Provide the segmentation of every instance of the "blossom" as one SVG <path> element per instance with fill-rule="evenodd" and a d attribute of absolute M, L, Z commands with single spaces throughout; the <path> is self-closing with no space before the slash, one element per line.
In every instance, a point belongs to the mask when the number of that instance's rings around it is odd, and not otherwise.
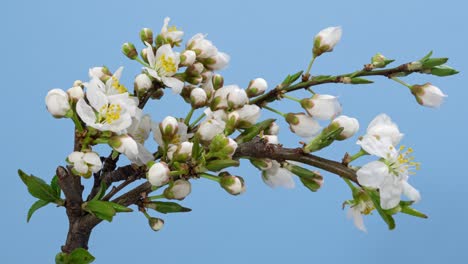
<path fill-rule="evenodd" d="M 195 35 L 187 42 L 186 47 L 189 50 L 194 50 L 197 55 L 197 57 L 202 58 L 210 58 L 216 56 L 218 52 L 217 48 L 214 46 L 212 42 L 206 39 L 205 40 L 205 35 L 199 33 Z"/>
<path fill-rule="evenodd" d="M 380 193 L 380 204 L 383 209 L 389 209 L 393 208 L 399 204 L 401 194 L 403 194 L 413 201 L 420 201 L 420 193 L 407 182 L 411 169 L 415 168 L 419 169 L 419 164 L 413 161 L 413 157 L 408 157 L 412 152 L 411 148 L 402 153 L 404 147 L 400 147 L 398 152 L 389 140 L 381 139 L 374 136 L 365 136 L 357 143 L 369 154 L 374 155 L 380 158 L 379 160 L 370 162 L 362 167 L 357 171 L 357 177 L 359 184 L 367 187 L 378 188 Z"/>
<path fill-rule="evenodd" d="M 313 52 L 314 56 L 319 56 L 323 53 L 327 52 L 331 52 L 336 45 L 340 40 L 341 39 L 342 31 L 341 27 L 329 27 L 322 30 L 316 35 L 314 39 L 314 43 Z"/>
<path fill-rule="evenodd" d="M 261 114 L 260 106 L 259 108 L 258 106 L 253 104 L 254 105 L 251 105 L 247 104 L 242 107 L 236 110 L 235 112 L 237 112 L 238 116 L 239 123 L 240 123 L 239 127 L 248 127 L 256 123 Z"/>
<path fill-rule="evenodd" d="M 82 97 L 77 103 L 76 110 L 80 118 L 89 126 L 102 131 L 110 131 L 118 133 L 121 133 L 131 125 L 132 121 L 132 117 L 136 115 L 137 102 L 130 97 L 128 93 L 116 94 L 107 96 L 104 92 L 94 85 L 90 85 L 87 89 L 86 95 L 89 105 Z"/>
<path fill-rule="evenodd" d="M 311 98 L 307 99 L 303 99 L 301 102 L 302 107 L 312 116 L 316 118 L 324 120 L 331 119 L 335 117 L 341 113 L 342 109 L 341 105 L 336 97 L 331 95 L 321 94 L 316 94 Z"/>
<path fill-rule="evenodd" d="M 223 52 L 218 52 L 216 55 L 208 60 L 205 60 L 205 66 L 209 69 L 215 71 L 223 69 L 227 66 L 230 60 L 230 56 L 227 54 Z"/>
<path fill-rule="evenodd" d="M 137 145 L 138 153 L 135 157 L 130 160 L 140 166 L 146 164 L 150 161 L 154 160 L 153 154 L 144 147 L 144 143 L 149 136 L 151 129 L 151 119 L 149 115 L 143 115 L 140 111 L 137 117 L 133 118 L 131 126 L 127 129 L 127 133 L 135 140 Z"/>
<path fill-rule="evenodd" d="M 392 145 L 397 146 L 403 136 L 403 135 L 399 130 L 398 126 L 394 123 L 388 115 L 384 114 L 380 114 L 373 119 L 370 123 L 367 129 L 366 135 L 374 136 L 380 138 L 386 138 L 391 141 Z"/>
<path fill-rule="evenodd" d="M 65 117 L 70 114 L 71 106 L 70 106 L 68 94 L 64 91 L 60 89 L 51 89 L 47 94 L 45 100 L 46 106 L 48 111 L 56 118 L 60 118 Z"/>
<path fill-rule="evenodd" d="M 367 215 L 374 209 L 374 205 L 370 199 L 366 199 L 368 200 L 354 200 L 350 201 L 350 208 L 348 209 L 347 216 L 348 218 L 352 218 L 354 222 L 354 225 L 360 230 L 364 232 L 367 232 L 364 223 L 363 219 L 363 215 Z"/>
<path fill-rule="evenodd" d="M 166 163 L 164 162 L 157 162 L 159 163 L 154 163 L 149 169 L 147 173 L 147 179 L 150 183 L 152 185 L 156 187 L 159 187 L 164 185 L 168 183 L 170 179 L 170 171 Z"/>
<path fill-rule="evenodd" d="M 224 130 L 226 126 L 226 124 L 223 120 L 212 118 L 211 119 L 207 119 L 201 123 L 199 127 L 197 132 L 199 135 L 201 140 L 208 141 L 212 140 L 216 135 L 223 133 Z"/>
<path fill-rule="evenodd" d="M 445 97 L 447 97 L 439 88 L 429 83 L 427 83 L 423 85 L 414 85 L 411 87 L 411 91 L 415 97 L 418 103 L 424 106 L 433 107 L 433 108 L 438 107 L 442 104 Z"/>
<path fill-rule="evenodd" d="M 168 41 L 173 44 L 178 46 L 182 39 L 184 32 L 179 30 L 174 26 L 169 27 L 169 23 L 170 19 L 171 18 L 167 17 L 164 19 L 164 23 L 160 33 L 161 36 Z"/>
<path fill-rule="evenodd" d="M 274 160 L 272 160 L 271 167 L 262 171 L 262 178 L 265 183 L 269 186 L 273 188 L 280 186 L 286 188 L 290 189 L 295 187 L 295 184 L 293 180 L 293 173 L 286 169 L 281 167 L 280 163 Z"/>
<path fill-rule="evenodd" d="M 315 136 L 320 132 L 321 128 L 321 127 L 317 121 L 311 117 L 303 113 L 293 114 L 294 113 L 290 113 L 286 115 L 286 121 L 288 122 L 290 126 L 290 130 L 297 135 L 306 139 L 309 139 Z"/>
<path fill-rule="evenodd" d="M 89 70 L 89 76 L 91 80 L 89 83 L 84 84 L 88 89 L 92 86 L 96 87 L 100 90 L 107 95 L 112 95 L 125 93 L 128 91 L 126 87 L 120 83 L 120 78 L 124 67 L 119 67 L 112 76 L 108 77 L 109 78 L 104 78 L 108 72 L 107 68 L 100 67 L 96 67 Z M 104 70 L 107 73 L 103 73 Z"/>
<path fill-rule="evenodd" d="M 359 123 L 357 119 L 353 118 L 343 115 L 341 115 L 332 120 L 332 124 L 337 124 L 338 127 L 342 127 L 344 131 L 342 131 L 337 139 L 339 140 L 343 140 L 352 137 L 359 129 Z"/>
<path fill-rule="evenodd" d="M 266 80 L 262 78 L 256 78 L 250 82 L 246 91 L 249 97 L 254 97 L 263 94 L 268 87 Z"/>
<path fill-rule="evenodd" d="M 146 67 L 147 72 L 153 77 L 159 81 L 161 81 L 167 86 L 171 88 L 174 93 L 179 94 L 182 90 L 185 83 L 175 77 L 173 77 L 177 72 L 180 60 L 179 54 L 172 50 L 171 45 L 167 44 L 160 46 L 157 50 L 155 55 L 153 52 L 153 47 L 147 43 L 147 48 L 146 48 L 149 67 Z"/>
<path fill-rule="evenodd" d="M 67 162 L 74 166 L 72 169 L 75 174 L 88 178 L 94 173 L 98 172 L 102 167 L 102 163 L 98 154 L 94 152 L 81 152 L 75 151 L 70 154 L 67 158 Z"/>

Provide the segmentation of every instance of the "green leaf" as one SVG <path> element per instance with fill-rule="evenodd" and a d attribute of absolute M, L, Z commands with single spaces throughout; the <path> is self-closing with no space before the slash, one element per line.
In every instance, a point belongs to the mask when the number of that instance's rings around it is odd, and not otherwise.
<path fill-rule="evenodd" d="M 58 197 L 56 191 L 43 180 L 37 177 L 32 175 L 28 175 L 21 170 L 18 170 L 18 173 L 22 181 L 24 182 L 27 187 L 29 192 L 32 196 L 45 201 L 56 203 L 60 203 L 60 197 Z"/>
<path fill-rule="evenodd" d="M 132 209 L 125 206 L 121 205 L 117 203 L 111 202 L 106 202 L 110 204 L 111 204 L 111 205 L 117 213 L 118 212 L 133 212 L 133 210 Z"/>
<path fill-rule="evenodd" d="M 30 219 L 35 211 L 49 204 L 49 202 L 43 200 L 39 200 L 32 204 L 32 205 L 29 210 L 27 216 L 27 221 L 28 223 Z"/>
<path fill-rule="evenodd" d="M 377 193 L 371 190 L 365 189 L 364 189 L 371 199 L 376 209 L 381 217 L 385 222 L 388 226 L 389 229 L 392 230 L 396 227 L 395 222 L 392 216 L 387 214 L 381 207 L 380 204 L 380 198 Z"/>
<path fill-rule="evenodd" d="M 98 200 L 102 199 L 103 195 L 104 197 L 105 192 L 107 189 L 107 188 L 106 184 L 102 181 L 101 182 L 100 188 L 98 192 L 97 194 L 96 192 L 96 194 L 91 200 L 95 201 Z"/>
<path fill-rule="evenodd" d="M 238 144 L 244 143 L 249 141 L 260 134 L 260 132 L 268 128 L 276 119 L 268 119 L 253 125 L 253 126 L 246 129 L 235 139 Z"/>
<path fill-rule="evenodd" d="M 430 58 L 422 62 L 422 65 L 423 69 L 430 69 L 436 66 L 442 65 L 448 61 L 448 58 Z"/>
<path fill-rule="evenodd" d="M 423 62 L 431 57 L 433 53 L 433 51 L 431 51 L 421 59 L 419 60 L 422 62 Z"/>
<path fill-rule="evenodd" d="M 318 75 L 320 76 L 316 76 L 312 78 L 312 81 L 319 82 L 325 81 L 331 78 L 333 76 L 329 75 Z"/>
<path fill-rule="evenodd" d="M 440 65 L 432 68 L 430 73 L 437 76 L 442 77 L 458 74 L 460 72 L 452 68 L 447 65 Z"/>
<path fill-rule="evenodd" d="M 407 214 L 410 215 L 421 218 L 423 218 L 427 219 L 428 217 L 427 215 L 413 208 L 412 208 L 408 205 L 404 205 L 400 202 L 401 209 L 401 213 Z"/>
<path fill-rule="evenodd" d="M 55 192 L 57 197 L 60 197 L 61 195 L 61 191 L 60 187 L 58 183 L 58 179 L 57 175 L 54 175 L 54 176 L 51 181 L 50 185 L 51 187 Z"/>
<path fill-rule="evenodd" d="M 288 75 L 283 81 L 282 84 L 288 85 L 294 82 L 302 75 L 303 71 L 300 71 L 292 75 Z"/>
<path fill-rule="evenodd" d="M 92 263 L 95 259 L 95 257 L 90 254 L 86 249 L 82 248 L 77 248 L 69 254 L 62 252 L 58 253 L 56 256 L 55 260 L 56 264 L 87 264 Z"/>
<path fill-rule="evenodd" d="M 86 202 L 83 209 L 94 215 L 100 219 L 105 220 L 111 222 L 116 213 L 116 211 L 112 205 L 108 202 L 96 200 L 93 200 Z"/>
<path fill-rule="evenodd" d="M 154 201 L 154 202 L 149 203 L 145 203 L 145 207 L 152 209 L 164 214 L 171 213 L 186 212 L 190 212 L 191 210 L 192 209 L 188 208 L 182 206 L 177 203 L 173 202 Z"/>
<path fill-rule="evenodd" d="M 354 84 L 369 84 L 374 82 L 372 81 L 367 79 L 356 77 L 355 77 L 351 79 L 351 83 Z"/>
<path fill-rule="evenodd" d="M 208 170 L 213 171 L 219 171 L 225 168 L 230 167 L 234 167 L 232 166 L 238 167 L 240 163 L 239 162 L 238 160 L 232 160 L 228 159 L 230 160 L 215 160 L 207 162 L 206 167 Z"/>

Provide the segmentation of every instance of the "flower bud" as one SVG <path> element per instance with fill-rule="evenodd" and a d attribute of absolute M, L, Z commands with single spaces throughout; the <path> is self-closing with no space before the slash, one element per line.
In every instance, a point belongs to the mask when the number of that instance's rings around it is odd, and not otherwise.
<path fill-rule="evenodd" d="M 241 107 L 248 103 L 249 101 L 246 93 L 245 90 L 238 88 L 234 89 L 228 93 L 227 98 L 228 106 L 233 109 L 236 109 Z"/>
<path fill-rule="evenodd" d="M 116 151 L 123 154 L 129 158 L 131 160 L 136 160 L 138 156 L 138 145 L 136 141 L 131 137 L 125 134 L 126 135 L 115 136 L 110 138 L 108 142 L 109 145 Z"/>
<path fill-rule="evenodd" d="M 256 78 L 250 82 L 246 91 L 249 98 L 250 98 L 263 94 L 267 88 L 267 81 L 262 78 Z"/>
<path fill-rule="evenodd" d="M 205 64 L 208 69 L 215 71 L 220 70 L 226 67 L 228 64 L 230 60 L 230 56 L 227 54 L 223 52 L 219 52 L 213 57 L 205 60 Z"/>
<path fill-rule="evenodd" d="M 193 64 L 195 62 L 196 58 L 196 54 L 194 51 L 190 50 L 185 50 L 180 56 L 180 66 L 189 66 Z"/>
<path fill-rule="evenodd" d="M 255 124 L 260 116 L 261 112 L 259 107 L 258 106 L 253 104 L 253 105 L 252 105 L 247 104 L 240 108 L 235 111 L 238 113 L 239 117 L 238 127 L 242 128 L 246 128 L 251 126 Z"/>
<path fill-rule="evenodd" d="M 223 176 L 220 175 L 221 177 L 220 184 L 222 188 L 232 195 L 238 195 L 244 192 L 245 192 L 245 186 L 244 181 L 242 177 L 226 174 Z"/>
<path fill-rule="evenodd" d="M 314 41 L 313 53 L 314 57 L 320 56 L 323 53 L 327 52 L 331 52 L 336 45 L 340 40 L 341 39 L 342 31 L 341 27 L 329 27 L 322 30 L 315 36 Z"/>
<path fill-rule="evenodd" d="M 137 75 L 134 81 L 134 90 L 138 92 L 136 93 L 143 93 L 152 88 L 153 86 L 153 84 L 151 80 L 147 75 L 142 73 L 142 74 Z"/>
<path fill-rule="evenodd" d="M 427 83 L 423 85 L 414 85 L 411 87 L 411 91 L 414 96 L 419 104 L 424 106 L 431 107 L 438 107 L 442 104 L 445 97 L 447 97 L 439 88 L 429 83 Z"/>
<path fill-rule="evenodd" d="M 148 52 L 147 48 L 143 48 L 140 53 L 140 56 L 143 60 L 144 61 L 147 63 L 149 63 L 148 60 Z"/>
<path fill-rule="evenodd" d="M 315 94 L 312 98 L 306 99 L 301 100 L 301 106 L 312 116 L 316 118 L 324 120 L 331 119 L 340 114 L 342 110 L 341 105 L 336 97 L 331 95 L 327 95 Z"/>
<path fill-rule="evenodd" d="M 75 175 L 79 175 L 88 178 L 94 173 L 98 172 L 102 167 L 102 163 L 100 158 L 97 153 L 93 152 L 79 152 L 75 151 L 68 156 L 66 160 L 69 164 L 73 165 L 72 170 Z"/>
<path fill-rule="evenodd" d="M 212 82 L 213 88 L 214 90 L 218 90 L 219 88 L 223 87 L 224 83 L 224 79 L 222 75 L 218 74 L 214 74 L 212 77 Z"/>
<path fill-rule="evenodd" d="M 359 129 L 359 123 L 357 119 L 348 117 L 349 116 L 341 115 L 334 119 L 332 122 L 325 130 L 333 130 L 337 129 L 342 126 L 343 130 L 340 134 L 336 139 L 339 140 L 343 140 L 352 137 Z"/>
<path fill-rule="evenodd" d="M 177 119 L 171 116 L 168 116 L 159 124 L 162 135 L 164 141 L 169 142 L 172 140 L 172 139 L 176 134 L 178 130 L 178 123 Z"/>
<path fill-rule="evenodd" d="M 205 106 L 207 102 L 207 96 L 205 91 L 201 88 L 196 88 L 192 90 L 190 94 L 190 101 L 193 108 L 199 108 Z"/>
<path fill-rule="evenodd" d="M 158 187 L 162 186 L 168 183 L 170 179 L 170 171 L 166 163 L 164 162 L 157 162 L 159 163 L 154 163 L 150 168 L 147 173 L 147 179 L 149 183 L 153 186 Z"/>
<path fill-rule="evenodd" d="M 143 28 L 139 33 L 141 41 L 145 44 L 146 43 L 150 44 L 151 46 L 153 43 L 153 33 L 151 29 L 147 28 Z"/>
<path fill-rule="evenodd" d="M 210 141 L 217 135 L 223 133 L 223 132 L 225 128 L 226 124 L 224 121 L 215 119 L 209 119 L 201 123 L 200 127 L 198 129 L 197 133 L 200 137 L 200 139 L 206 141 Z"/>
<path fill-rule="evenodd" d="M 294 133 L 301 137 L 308 139 L 316 135 L 320 132 L 321 128 L 318 122 L 314 119 L 313 118 L 302 113 L 292 114 L 294 113 L 288 113 L 286 116 L 286 122 L 288 122 L 290 126 L 290 130 Z"/>
<path fill-rule="evenodd" d="M 262 137 L 266 143 L 273 144 L 279 144 L 279 141 L 277 136 L 275 135 L 263 135 Z"/>
<path fill-rule="evenodd" d="M 191 183 L 186 180 L 181 179 L 177 180 L 170 186 L 164 190 L 164 194 L 165 198 L 170 199 L 182 200 L 186 197 L 191 193 Z"/>
<path fill-rule="evenodd" d="M 71 99 L 75 102 L 76 102 L 80 99 L 84 97 L 84 92 L 82 87 L 80 86 L 73 86 L 67 90 L 67 93 L 70 99 Z"/>
<path fill-rule="evenodd" d="M 202 63 L 197 62 L 195 63 L 194 63 L 187 68 L 185 72 L 187 75 L 191 77 L 194 76 L 196 77 L 201 76 L 202 72 L 204 71 L 204 67 Z"/>
<path fill-rule="evenodd" d="M 147 219 L 149 220 L 149 225 L 153 231 L 158 231 L 162 229 L 164 225 L 164 221 L 163 219 L 151 217 L 151 218 Z"/>
<path fill-rule="evenodd" d="M 88 74 L 91 79 L 93 78 L 97 78 L 104 82 L 106 82 L 112 75 L 112 74 L 106 66 L 102 66 L 104 67 L 94 67 L 89 69 Z"/>
<path fill-rule="evenodd" d="M 64 91 L 60 89 L 51 89 L 47 94 L 45 98 L 45 101 L 47 109 L 52 115 L 56 118 L 70 117 L 72 113 L 71 111 L 71 107 L 69 101 L 68 94 Z"/>
<path fill-rule="evenodd" d="M 388 59 L 380 53 L 377 53 L 377 54 L 373 56 L 371 60 L 371 64 L 373 68 L 383 68 L 387 65 L 394 61 L 395 60 L 390 60 Z"/>
<path fill-rule="evenodd" d="M 178 145 L 172 145 L 168 150 L 167 157 L 168 155 L 169 160 L 171 160 L 183 162 L 190 158 L 192 153 L 193 143 L 191 142 L 185 141 Z"/>
<path fill-rule="evenodd" d="M 264 132 L 266 135 L 277 135 L 279 134 L 279 130 L 280 128 L 277 124 L 276 122 L 272 122 L 270 125 Z"/>
<path fill-rule="evenodd" d="M 252 164 L 253 165 L 260 170 L 267 170 L 271 168 L 272 168 L 273 164 L 272 160 L 268 159 L 250 159 L 250 161 Z"/>
<path fill-rule="evenodd" d="M 133 60 L 137 58 L 138 54 L 138 53 L 135 47 L 132 43 L 126 42 L 128 43 L 124 43 L 122 47 L 122 51 L 124 54 L 124 55 Z"/>

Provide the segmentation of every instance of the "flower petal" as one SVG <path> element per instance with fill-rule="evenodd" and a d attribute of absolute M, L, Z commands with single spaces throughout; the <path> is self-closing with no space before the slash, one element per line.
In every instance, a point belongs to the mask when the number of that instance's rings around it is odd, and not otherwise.
<path fill-rule="evenodd" d="M 76 111 L 81 120 L 87 124 L 87 125 L 92 126 L 96 123 L 96 116 L 94 111 L 91 106 L 89 106 L 83 98 L 82 98 L 78 100 L 76 107 Z"/>
<path fill-rule="evenodd" d="M 412 186 L 406 181 L 402 181 L 402 188 L 403 194 L 409 198 L 411 200 L 416 202 L 420 201 L 421 197 L 419 191 Z"/>
<path fill-rule="evenodd" d="M 357 178 L 359 183 L 367 187 L 379 188 L 382 183 L 383 183 L 384 179 L 388 174 L 388 167 L 382 162 L 378 161 L 374 161 L 365 165 L 358 170 L 356 174 L 357 174 Z"/>
<path fill-rule="evenodd" d="M 180 94 L 184 86 L 184 82 L 183 82 L 176 78 L 172 77 L 162 77 L 162 80 L 165 85 L 171 88 L 174 94 Z"/>

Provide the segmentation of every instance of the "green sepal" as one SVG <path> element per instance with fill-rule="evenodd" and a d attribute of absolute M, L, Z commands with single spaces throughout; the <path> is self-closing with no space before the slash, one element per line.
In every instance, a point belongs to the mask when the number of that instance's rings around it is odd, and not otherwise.
<path fill-rule="evenodd" d="M 392 216 L 386 213 L 384 209 L 381 208 L 380 203 L 380 198 L 376 192 L 371 190 L 369 190 L 366 188 L 364 188 L 364 189 L 371 199 L 372 203 L 373 201 L 374 206 L 381 217 L 385 222 L 388 226 L 389 229 L 392 230 L 396 227 L 395 222 Z"/>
<path fill-rule="evenodd" d="M 86 249 L 82 248 L 78 248 L 74 250 L 69 254 L 62 252 L 58 253 L 55 258 L 55 263 L 58 264 L 87 264 L 92 263 L 95 259 L 95 257 L 90 254 Z"/>
<path fill-rule="evenodd" d="M 193 144 L 192 151 L 191 155 L 193 160 L 196 161 L 197 161 L 202 154 L 203 150 L 199 142 L 199 137 L 196 133 L 195 135 L 192 142 Z"/>
<path fill-rule="evenodd" d="M 192 209 L 188 208 L 182 206 L 177 203 L 173 202 L 168 202 L 154 201 L 149 203 L 145 203 L 144 207 L 152 209 L 156 211 L 164 214 L 171 213 L 186 212 L 190 212 L 191 210 Z"/>
<path fill-rule="evenodd" d="M 34 197 L 44 201 L 51 202 L 59 204 L 63 204 L 63 202 L 57 194 L 57 192 L 43 180 L 37 177 L 32 175 L 28 175 L 21 170 L 18 170 L 18 174 L 27 187 L 30 194 Z"/>
<path fill-rule="evenodd" d="M 31 217 L 32 217 L 33 213 L 39 209 L 49 204 L 49 202 L 47 201 L 42 200 L 38 200 L 33 204 L 32 205 L 28 211 L 27 218 L 27 222 L 29 222 Z"/>
<path fill-rule="evenodd" d="M 252 126 L 244 130 L 235 140 L 238 144 L 244 143 L 249 141 L 260 134 L 260 132 L 268 128 L 276 119 L 267 119 Z"/>
<path fill-rule="evenodd" d="M 460 72 L 456 70 L 447 65 L 440 65 L 432 68 L 431 67 L 430 74 L 441 77 L 443 77 L 457 74 Z"/>
<path fill-rule="evenodd" d="M 311 191 L 314 192 L 318 191 L 320 189 L 321 185 L 312 178 L 300 177 L 300 180 L 303 185 Z"/>
<path fill-rule="evenodd" d="M 282 84 L 288 85 L 294 82 L 302 75 L 303 71 L 300 71 L 292 75 L 288 75 L 283 81 Z"/>
<path fill-rule="evenodd" d="M 407 214 L 410 215 L 421 218 L 427 219 L 428 217 L 427 215 L 409 206 L 413 204 L 413 202 L 407 201 L 401 201 L 400 204 L 401 209 L 401 213 Z"/>
<path fill-rule="evenodd" d="M 333 143 L 340 135 L 341 133 L 344 129 L 343 127 L 339 127 L 337 128 L 332 130 L 326 129 L 322 130 L 321 134 L 320 134 L 305 146 L 303 149 L 305 153 L 309 153 L 312 152 L 317 151 L 326 147 Z"/>
<path fill-rule="evenodd" d="M 206 165 L 205 166 L 208 170 L 213 171 L 219 171 L 225 168 L 230 167 L 238 167 L 240 163 L 238 160 L 226 159 L 228 160 L 218 160 L 208 161 Z"/>
<path fill-rule="evenodd" d="M 354 84 L 370 84 L 374 82 L 372 81 L 367 79 L 356 77 L 355 77 L 351 79 L 351 83 Z"/>
<path fill-rule="evenodd" d="M 287 164 L 287 169 L 299 177 L 303 185 L 313 192 L 316 192 L 321 186 L 323 181 L 323 177 L 320 175 L 312 171 L 302 167 L 293 164 L 289 164 L 288 166 Z"/>

